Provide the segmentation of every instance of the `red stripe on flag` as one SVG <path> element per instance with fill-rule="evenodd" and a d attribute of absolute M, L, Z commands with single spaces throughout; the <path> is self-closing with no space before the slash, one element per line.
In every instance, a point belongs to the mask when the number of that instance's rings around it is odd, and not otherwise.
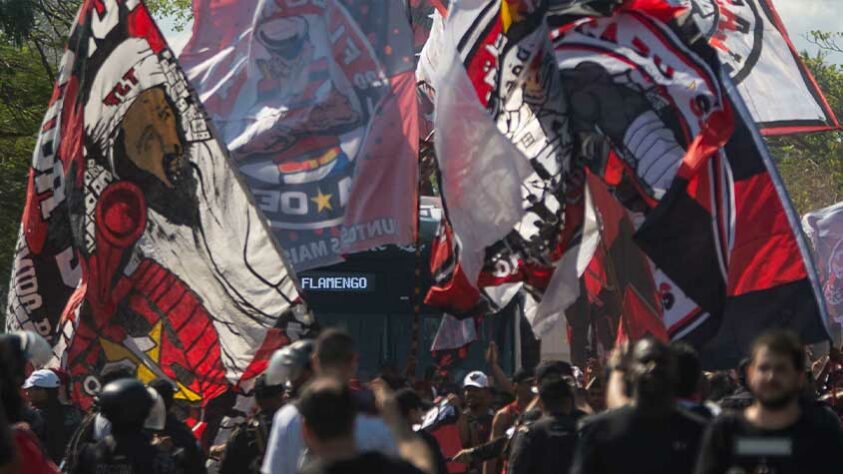
<path fill-rule="evenodd" d="M 766 173 L 761 173 L 750 178 L 736 182 L 734 186 L 737 218 L 735 232 L 735 240 L 729 269 L 727 293 L 732 296 L 768 289 L 807 278 L 804 262 L 794 234 L 770 176 Z"/>

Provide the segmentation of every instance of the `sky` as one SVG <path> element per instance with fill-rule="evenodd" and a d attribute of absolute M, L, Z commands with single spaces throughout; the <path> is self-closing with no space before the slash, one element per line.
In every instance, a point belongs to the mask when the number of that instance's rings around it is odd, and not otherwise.
<path fill-rule="evenodd" d="M 818 49 L 806 39 L 810 31 L 815 29 L 827 31 L 843 32 L 843 0 L 771 0 L 778 11 L 798 51 L 807 50 L 813 54 Z M 189 25 L 183 32 L 173 31 L 173 21 L 169 18 L 164 18 L 160 20 L 160 25 L 172 48 L 178 55 L 189 38 L 191 33 Z M 843 64 L 843 53 L 833 53 L 829 56 L 829 60 L 838 64 Z"/>
<path fill-rule="evenodd" d="M 799 51 L 807 50 L 813 54 L 818 49 L 805 38 L 813 30 L 843 32 L 843 0 L 773 0 L 774 5 L 787 29 L 794 44 Z M 831 53 L 828 59 L 838 64 L 843 64 L 843 53 Z"/>
<path fill-rule="evenodd" d="M 174 22 L 172 18 L 165 18 L 167 17 L 158 19 L 159 26 L 171 48 L 176 55 L 180 54 L 182 49 L 189 39 L 191 35 L 191 25 L 187 25 L 182 32 L 178 32 L 174 30 Z"/>

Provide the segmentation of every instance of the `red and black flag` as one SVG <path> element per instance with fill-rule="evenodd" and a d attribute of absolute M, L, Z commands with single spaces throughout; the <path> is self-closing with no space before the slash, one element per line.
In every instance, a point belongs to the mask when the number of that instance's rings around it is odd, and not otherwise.
<path fill-rule="evenodd" d="M 84 1 L 68 40 L 51 103 L 43 123 L 30 172 L 27 197 L 9 295 L 7 328 L 36 330 L 54 344 L 55 364 L 67 369 L 76 395 L 86 408 L 101 386 L 99 375 L 106 366 L 125 366 L 144 382 L 159 378 L 169 379 L 178 389 L 175 398 L 187 408 L 193 425 L 231 407 L 236 398 L 264 368 L 269 354 L 298 336 L 306 326 L 293 309 L 298 293 L 292 276 L 262 217 L 229 162 L 226 148 L 215 135 L 200 102 L 145 6 L 139 0 Z"/>
<path fill-rule="evenodd" d="M 586 210 L 582 211 L 580 170 L 586 167 L 602 179 L 629 213 L 636 228 L 636 241 L 651 262 L 654 281 L 662 298 L 663 318 L 672 337 L 694 340 L 710 367 L 732 366 L 761 328 L 776 325 L 797 329 L 808 342 L 826 337 L 814 273 L 792 210 L 752 118 L 713 48 L 702 37 L 684 7 L 659 0 L 637 0 L 616 4 L 614 10 L 574 8 L 601 2 L 569 2 L 568 8 L 547 9 L 546 2 L 468 0 L 451 8 L 443 36 L 453 36 L 463 73 L 468 76 L 474 95 L 496 126 L 498 135 L 461 133 L 462 143 L 445 136 L 436 144 L 445 181 L 444 196 L 463 258 L 483 256 L 482 270 L 466 273 L 470 283 L 483 287 L 482 276 L 497 268 L 499 262 L 515 262 L 514 279 L 538 282 L 531 289 L 547 289 L 544 302 L 561 311 L 576 300 L 578 281 L 593 253 Z M 489 219 L 493 202 L 466 199 L 466 189 L 483 186 L 483 169 L 490 175 L 508 167 L 516 171 L 496 186 L 503 196 L 510 196 L 513 176 L 520 178 L 522 206 L 514 213 L 512 201 L 497 197 L 499 219 Z M 454 103 L 465 97 L 443 97 L 444 89 L 437 96 L 438 130 L 462 130 L 456 121 L 446 122 Z M 507 151 L 505 160 L 494 153 L 474 154 L 463 143 L 476 138 L 475 151 L 492 142 Z M 464 224 L 474 222 L 490 230 L 472 233 Z M 513 231 L 506 235 L 503 224 L 513 225 Z M 523 163 L 529 163 L 529 172 L 521 175 Z M 548 67 L 548 51 L 553 53 L 552 67 Z M 463 267 L 478 269 L 476 261 Z"/>
<path fill-rule="evenodd" d="M 604 182 L 594 174 L 588 173 L 587 183 L 588 201 L 595 214 L 599 229 L 599 240 L 592 258 L 581 277 L 579 298 L 564 312 L 569 328 L 572 363 L 584 368 L 590 355 L 607 355 L 618 340 L 630 339 L 635 340 L 648 334 L 666 341 L 668 336 L 663 319 L 662 301 L 654 280 L 650 261 L 634 241 L 635 229 L 627 211 L 612 194 Z"/>
<path fill-rule="evenodd" d="M 711 367 L 730 367 L 741 358 L 751 341 L 764 328 L 777 325 L 792 328 L 812 343 L 827 338 L 815 275 L 796 217 L 759 133 L 738 92 L 710 46 L 703 42 L 689 43 L 686 28 L 659 11 L 665 22 L 645 10 L 619 10 L 610 17 L 582 19 L 553 31 L 557 55 L 571 102 L 574 130 L 584 146 L 580 150 L 590 168 L 599 173 L 629 210 L 641 215 L 636 241 L 653 263 L 664 304 L 664 318 L 672 337 L 691 340 L 702 350 L 705 363 Z"/>

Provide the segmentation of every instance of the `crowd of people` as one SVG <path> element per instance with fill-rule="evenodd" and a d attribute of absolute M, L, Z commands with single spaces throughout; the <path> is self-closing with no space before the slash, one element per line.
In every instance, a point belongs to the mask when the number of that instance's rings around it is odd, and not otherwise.
<path fill-rule="evenodd" d="M 731 372 L 704 372 L 694 348 L 684 343 L 666 344 L 650 337 L 616 348 L 604 366 L 593 362 L 583 370 L 561 361 L 543 361 L 534 369 L 520 368 L 509 378 L 499 366 L 494 344 L 487 351 L 488 372 L 472 371 L 456 384 L 443 369 L 432 370 L 424 380 L 412 380 L 387 369 L 365 384 L 358 380 L 358 357 L 353 337 L 339 329 L 326 329 L 314 340 L 298 341 L 276 352 L 253 388 L 254 414 L 234 430 L 225 443 L 203 448 L 173 408 L 175 386 L 162 378 L 145 385 L 129 371 L 117 368 L 98 375 L 102 387 L 93 408 L 84 414 L 73 405 L 66 375 L 59 370 L 40 368 L 50 356 L 47 343 L 31 332 L 0 335 L 0 473 L 230 473 L 305 474 L 361 473 L 574 474 L 615 473 L 730 474 L 843 473 L 843 433 L 837 398 L 843 375 L 843 357 L 834 347 L 823 357 L 814 357 L 791 332 L 774 330 L 758 336 L 747 359 Z"/>

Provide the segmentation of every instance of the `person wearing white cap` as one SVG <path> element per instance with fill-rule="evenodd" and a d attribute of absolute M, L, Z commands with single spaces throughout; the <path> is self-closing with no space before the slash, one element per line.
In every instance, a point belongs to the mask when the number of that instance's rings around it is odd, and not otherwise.
<path fill-rule="evenodd" d="M 458 422 L 458 427 L 463 448 L 471 448 L 489 441 L 494 413 L 491 407 L 490 383 L 487 375 L 481 371 L 473 371 L 466 375 L 463 382 L 464 409 Z M 468 474 L 482 473 L 483 462 L 470 463 Z"/>
<path fill-rule="evenodd" d="M 51 353 L 49 343 L 37 334 L 29 331 L 20 331 L 0 334 L 0 407 L 0 472 L 21 472 L 58 473 L 57 467 L 50 460 L 33 432 L 25 415 L 25 409 L 20 388 L 26 381 L 25 371 L 28 364 L 39 366 L 48 361 Z"/>
<path fill-rule="evenodd" d="M 22 387 L 29 403 L 34 410 L 38 412 L 45 422 L 46 428 L 41 436 L 42 442 L 46 448 L 48 454 L 54 462 L 59 463 L 63 457 L 67 443 L 81 421 L 81 415 L 73 406 L 60 403 L 59 390 L 61 386 L 61 380 L 53 370 L 47 369 L 35 370 L 27 379 Z"/>

